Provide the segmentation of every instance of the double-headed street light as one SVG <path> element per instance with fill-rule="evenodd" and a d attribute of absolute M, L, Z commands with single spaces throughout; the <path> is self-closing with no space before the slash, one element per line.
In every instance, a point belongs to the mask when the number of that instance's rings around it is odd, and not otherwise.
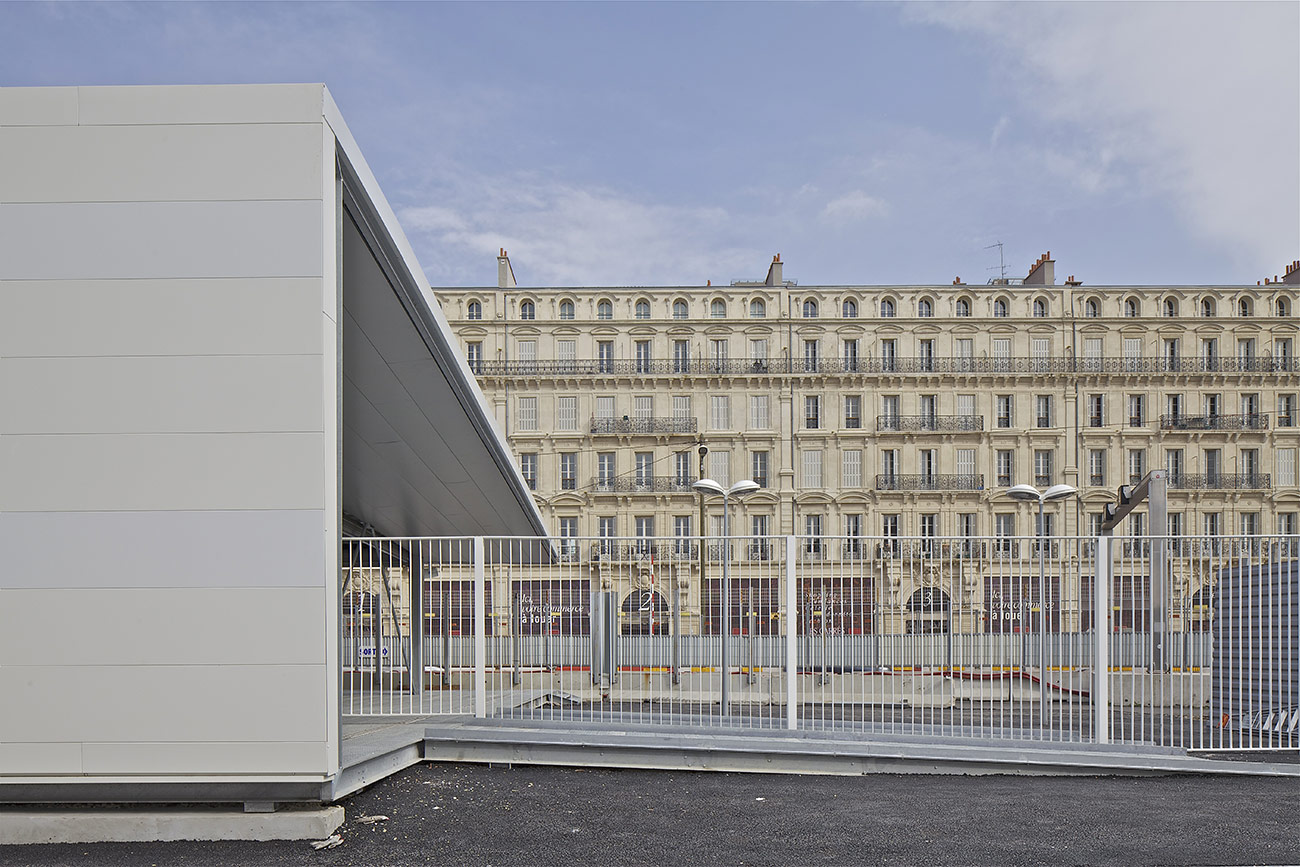
<path fill-rule="evenodd" d="M 729 547 L 730 539 L 729 516 L 729 499 L 738 499 L 761 488 L 757 483 L 749 479 L 739 481 L 727 488 L 712 479 L 703 478 L 693 483 L 692 488 L 704 495 L 719 495 L 723 497 L 724 510 L 722 555 L 723 563 L 723 574 L 721 596 L 721 630 L 722 634 L 721 657 L 722 684 L 721 689 L 721 715 L 729 716 L 730 682 L 729 642 L 730 634 L 730 616 Z M 701 539 L 705 528 L 701 527 Z"/>
<path fill-rule="evenodd" d="M 1046 726 L 1048 701 L 1047 652 L 1045 558 L 1045 542 L 1044 503 L 1066 499 L 1079 493 L 1076 488 L 1067 484 L 1057 484 L 1042 492 L 1030 484 L 1018 484 L 1006 490 L 1006 496 L 1016 501 L 1038 501 L 1038 518 L 1039 608 L 1040 729 Z"/>

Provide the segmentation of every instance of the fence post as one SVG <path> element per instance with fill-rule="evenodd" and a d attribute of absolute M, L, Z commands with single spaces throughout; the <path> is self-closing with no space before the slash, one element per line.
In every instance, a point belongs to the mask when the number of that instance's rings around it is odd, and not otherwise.
<path fill-rule="evenodd" d="M 797 689 L 798 641 L 796 606 L 796 538 L 792 534 L 785 537 L 785 593 L 786 623 L 786 728 L 795 731 L 798 727 Z"/>
<path fill-rule="evenodd" d="M 473 541 L 474 583 L 473 587 L 474 607 L 474 683 L 475 687 L 474 706 L 474 717 L 483 718 L 487 716 L 486 709 L 486 621 L 490 613 L 487 609 L 486 600 L 485 561 L 485 545 L 483 536 L 475 536 Z"/>
<path fill-rule="evenodd" d="M 1104 533 L 1096 541 L 1094 588 L 1094 617 L 1093 680 L 1092 691 L 1094 740 L 1096 744 L 1110 744 L 1109 721 L 1110 636 L 1112 549 L 1113 537 Z"/>

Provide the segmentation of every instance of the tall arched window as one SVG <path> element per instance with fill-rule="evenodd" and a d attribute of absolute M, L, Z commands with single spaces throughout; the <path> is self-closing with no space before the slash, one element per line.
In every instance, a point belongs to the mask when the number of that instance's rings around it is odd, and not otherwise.
<path fill-rule="evenodd" d="M 532 320 L 536 318 L 536 310 L 534 302 L 530 300 L 524 300 L 520 306 L 520 319 L 525 320 Z"/>
<path fill-rule="evenodd" d="M 1125 316 L 1129 318 L 1137 318 L 1139 315 L 1139 306 L 1137 300 L 1133 298 L 1128 298 L 1125 302 Z"/>
<path fill-rule="evenodd" d="M 812 299 L 807 299 L 803 302 L 802 311 L 803 318 L 816 318 L 818 315 L 818 306 L 816 300 Z"/>
<path fill-rule="evenodd" d="M 1048 314 L 1047 302 L 1043 298 L 1038 298 L 1033 300 L 1033 316 L 1036 318 L 1045 318 Z"/>
<path fill-rule="evenodd" d="M 929 299 L 923 298 L 918 301 L 917 313 L 919 317 L 924 317 L 928 318 L 933 316 L 933 310 L 932 303 Z"/>
<path fill-rule="evenodd" d="M 1276 315 L 1280 317 L 1286 317 L 1290 315 L 1290 307 L 1287 298 L 1278 297 L 1276 304 Z"/>
<path fill-rule="evenodd" d="M 1243 297 L 1239 299 L 1238 306 L 1238 312 L 1240 317 L 1248 317 L 1252 315 L 1253 309 L 1251 299 Z"/>
<path fill-rule="evenodd" d="M 994 300 L 993 307 L 993 316 L 999 318 L 1004 318 L 1008 317 L 1008 304 L 1005 298 L 998 298 Z"/>
<path fill-rule="evenodd" d="M 469 302 L 467 310 L 467 318 L 470 320 L 482 320 L 482 307 L 480 301 L 474 300 Z"/>
<path fill-rule="evenodd" d="M 574 303 L 570 300 L 564 300 L 560 302 L 559 311 L 559 315 L 561 320 L 573 320 L 575 317 L 575 308 Z"/>
<path fill-rule="evenodd" d="M 685 319 L 689 318 L 689 310 L 687 302 L 682 299 L 676 299 L 673 304 L 673 319 Z"/>
<path fill-rule="evenodd" d="M 1100 304 L 1098 300 L 1094 298 L 1090 298 L 1085 301 L 1085 316 L 1088 318 L 1098 318 L 1100 315 Z"/>
<path fill-rule="evenodd" d="M 955 307 L 955 314 L 959 317 L 969 317 L 971 314 L 971 308 L 969 299 L 965 298 L 958 298 Z"/>
<path fill-rule="evenodd" d="M 639 299 L 635 305 L 635 319 L 650 319 L 650 313 L 651 309 L 648 301 L 644 299 Z"/>
<path fill-rule="evenodd" d="M 710 310 L 710 314 L 712 318 L 725 318 L 727 314 L 725 299 L 715 298 L 711 303 Z"/>
<path fill-rule="evenodd" d="M 843 318 L 858 318 L 858 305 L 855 299 L 850 298 L 844 300 L 842 306 L 842 314 Z"/>
<path fill-rule="evenodd" d="M 611 302 L 607 299 L 603 299 L 598 302 L 597 309 L 597 318 L 601 320 L 611 320 L 613 317 L 613 307 Z"/>
<path fill-rule="evenodd" d="M 766 305 L 764 300 L 760 298 L 755 298 L 751 300 L 749 307 L 749 314 L 751 318 L 765 318 L 766 314 Z"/>
<path fill-rule="evenodd" d="M 1165 298 L 1163 308 L 1165 317 L 1172 318 L 1178 316 L 1178 304 L 1176 298 Z"/>
<path fill-rule="evenodd" d="M 880 316 L 886 318 L 893 318 L 896 314 L 896 310 L 894 300 L 886 298 L 880 302 Z"/>
<path fill-rule="evenodd" d="M 1201 300 L 1201 317 L 1213 317 L 1215 314 L 1215 304 L 1213 298 L 1206 297 Z"/>

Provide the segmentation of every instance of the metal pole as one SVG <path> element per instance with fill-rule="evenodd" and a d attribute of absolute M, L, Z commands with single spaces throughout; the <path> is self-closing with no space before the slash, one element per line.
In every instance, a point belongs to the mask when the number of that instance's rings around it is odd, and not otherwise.
<path fill-rule="evenodd" d="M 1168 671 L 1170 662 L 1166 652 L 1169 592 L 1167 576 L 1167 548 L 1165 535 L 1168 531 L 1167 512 L 1167 470 L 1154 470 L 1149 474 L 1148 501 L 1149 528 L 1148 532 L 1151 548 L 1152 622 L 1152 670 L 1157 671 Z"/>
<path fill-rule="evenodd" d="M 478 718 L 486 718 L 486 655 L 487 651 L 486 628 L 486 621 L 489 614 L 486 603 L 485 558 L 485 546 L 483 537 L 477 535 L 473 540 L 474 578 L 473 593 L 474 605 L 473 609 L 474 623 L 474 715 Z"/>
<path fill-rule="evenodd" d="M 421 550 L 418 543 L 412 546 L 411 560 L 409 569 L 411 585 L 409 620 L 411 640 L 411 662 L 407 669 L 410 676 L 413 701 L 417 708 L 421 708 L 423 699 L 424 663 L 424 652 L 423 643 L 425 618 L 424 579 L 422 558 L 417 559 L 416 551 Z"/>
<path fill-rule="evenodd" d="M 786 727 L 790 730 L 797 729 L 797 644 L 798 636 L 796 612 L 796 584 L 795 580 L 796 542 L 794 535 L 786 536 L 785 568 L 786 642 Z"/>
<path fill-rule="evenodd" d="M 1047 665 L 1046 608 L 1045 554 L 1046 540 L 1044 517 L 1044 501 L 1040 494 L 1039 501 L 1039 576 L 1040 580 L 1039 591 L 1039 649 L 1040 695 L 1040 731 L 1047 727 L 1048 698 Z"/>
<path fill-rule="evenodd" d="M 728 549 L 730 536 L 729 519 L 729 498 L 724 491 L 724 508 L 723 541 L 721 553 L 723 560 L 723 577 L 721 595 L 722 612 L 721 617 L 722 634 L 721 651 L 721 670 L 722 674 L 721 695 L 721 716 L 728 716 L 730 712 L 730 684 L 729 680 L 730 666 L 729 644 L 730 632 L 730 609 L 729 554 Z"/>
<path fill-rule="evenodd" d="M 679 685 L 680 681 L 680 578 L 675 568 L 670 571 L 672 584 L 671 593 L 671 604 L 672 608 L 671 619 L 671 681 L 674 686 Z"/>
<path fill-rule="evenodd" d="M 1094 596 L 1094 640 L 1093 719 L 1095 743 L 1106 744 L 1110 742 L 1109 731 L 1109 670 L 1111 593 L 1112 538 L 1108 532 L 1104 532 L 1097 542 Z"/>

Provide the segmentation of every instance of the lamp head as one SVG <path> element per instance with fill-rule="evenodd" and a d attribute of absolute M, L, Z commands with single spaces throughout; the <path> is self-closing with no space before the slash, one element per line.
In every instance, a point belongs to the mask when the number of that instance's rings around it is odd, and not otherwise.
<path fill-rule="evenodd" d="M 760 489 L 760 487 L 756 482 L 747 479 L 735 483 L 728 489 L 727 494 L 734 498 L 739 498 Z"/>
<path fill-rule="evenodd" d="M 718 482 L 708 478 L 704 478 L 698 480 L 692 484 L 692 488 L 704 494 L 726 495 L 726 492 Z"/>
<path fill-rule="evenodd" d="M 1041 495 L 1037 488 L 1027 484 L 1020 484 L 1010 487 L 1006 492 L 1006 496 L 1014 500 L 1023 501 L 1037 501 L 1041 499 Z"/>
<path fill-rule="evenodd" d="M 1078 493 L 1076 488 L 1067 484 L 1056 484 L 1043 493 L 1043 498 L 1045 502 L 1049 502 L 1064 499 L 1072 496 Z"/>

